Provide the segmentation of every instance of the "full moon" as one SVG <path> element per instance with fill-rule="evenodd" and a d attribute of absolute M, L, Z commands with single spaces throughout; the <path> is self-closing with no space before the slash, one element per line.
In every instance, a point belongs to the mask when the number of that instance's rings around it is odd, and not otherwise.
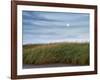
<path fill-rule="evenodd" d="M 66 24 L 67 27 L 71 26 L 69 25 L 71 24 Z"/>

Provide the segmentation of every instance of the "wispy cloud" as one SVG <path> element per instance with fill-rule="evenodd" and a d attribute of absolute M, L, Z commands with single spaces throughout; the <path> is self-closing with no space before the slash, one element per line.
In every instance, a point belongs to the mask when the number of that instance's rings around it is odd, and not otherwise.
<path fill-rule="evenodd" d="M 89 41 L 89 14 L 83 13 L 75 13 L 59 12 L 51 12 L 35 11 L 23 11 L 22 15 L 23 21 L 22 19 L 23 26 L 22 24 L 23 28 L 23 44 L 34 43 L 44 43 L 56 41 L 64 41 L 62 40 L 70 41 L 74 40 L 81 41 L 79 40 L 83 41 L 86 40 L 84 41 Z M 65 25 L 67 24 L 71 25 L 68 27 Z"/>

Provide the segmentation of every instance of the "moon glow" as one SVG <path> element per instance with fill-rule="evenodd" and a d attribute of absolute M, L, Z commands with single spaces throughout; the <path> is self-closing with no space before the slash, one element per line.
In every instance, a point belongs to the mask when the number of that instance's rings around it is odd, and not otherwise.
<path fill-rule="evenodd" d="M 70 24 L 66 24 L 67 27 L 70 27 Z"/>

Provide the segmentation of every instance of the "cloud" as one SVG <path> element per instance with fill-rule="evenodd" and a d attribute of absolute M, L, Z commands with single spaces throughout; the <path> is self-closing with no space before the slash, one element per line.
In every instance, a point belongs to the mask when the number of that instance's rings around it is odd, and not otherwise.
<path fill-rule="evenodd" d="M 55 41 L 59 40 L 64 41 L 62 40 L 70 41 L 78 40 L 76 41 L 84 40 L 82 41 L 86 40 L 89 41 L 89 14 L 83 13 L 75 13 L 59 12 L 51 12 L 35 11 L 23 11 L 22 23 L 23 29 L 23 44 L 30 43 L 43 43 Z M 66 27 L 66 24 L 70 24 L 70 27 Z"/>

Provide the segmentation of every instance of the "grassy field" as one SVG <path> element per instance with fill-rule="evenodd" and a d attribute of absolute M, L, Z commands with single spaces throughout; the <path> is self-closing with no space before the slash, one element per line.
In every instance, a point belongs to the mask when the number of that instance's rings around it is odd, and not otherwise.
<path fill-rule="evenodd" d="M 27 45 L 23 45 L 23 63 L 26 64 L 37 64 L 35 65 L 42 64 L 50 64 L 61 63 L 68 64 L 83 65 L 88 65 L 89 63 L 89 43 L 73 43 L 61 42 L 63 43 L 59 43 L 43 44 L 37 44 Z"/>

